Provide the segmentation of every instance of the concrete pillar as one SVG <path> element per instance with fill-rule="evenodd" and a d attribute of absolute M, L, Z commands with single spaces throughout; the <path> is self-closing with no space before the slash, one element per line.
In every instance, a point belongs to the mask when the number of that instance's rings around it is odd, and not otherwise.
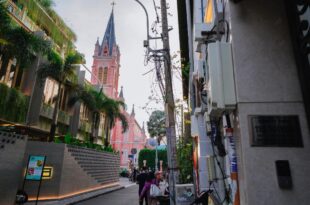
<path fill-rule="evenodd" d="M 70 127 L 69 125 L 70 132 L 72 136 L 77 136 L 78 131 L 79 127 L 80 117 L 80 112 L 81 104 L 82 103 L 78 102 L 74 105 L 73 110 L 73 114 L 70 118 Z M 78 83 L 79 85 L 83 85 L 85 78 L 85 71 L 80 71 L 79 67 L 77 70 L 78 78 Z"/>

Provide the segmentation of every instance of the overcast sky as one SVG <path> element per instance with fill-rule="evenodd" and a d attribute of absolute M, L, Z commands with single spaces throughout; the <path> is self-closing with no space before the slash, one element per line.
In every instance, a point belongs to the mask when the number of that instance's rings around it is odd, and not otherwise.
<path fill-rule="evenodd" d="M 135 104 L 136 118 L 140 125 L 148 120 L 149 116 L 143 107 L 150 101 L 148 96 L 152 95 L 155 96 L 160 94 L 157 88 L 154 89 L 154 82 L 156 87 L 154 72 L 144 75 L 142 75 L 152 69 L 155 66 L 151 63 L 144 67 L 144 60 L 145 50 L 143 47 L 143 42 L 146 38 L 146 19 L 143 9 L 133 0 L 115 0 L 114 16 L 115 20 L 116 40 L 120 48 L 121 56 L 120 81 L 119 86 L 124 86 L 124 95 L 128 110 L 131 113 L 132 105 Z M 94 45 L 98 36 L 101 43 L 112 8 L 111 4 L 112 0 L 55 0 L 55 9 L 68 25 L 76 33 L 78 38 L 76 46 L 79 51 L 85 54 L 87 62 L 86 64 L 89 69 L 92 65 L 92 57 L 94 50 Z M 169 15 L 169 25 L 174 28 L 170 33 L 170 38 L 171 54 L 177 53 L 179 49 L 178 24 L 176 4 L 176 0 L 167 0 L 170 8 L 168 11 L 171 15 Z M 150 25 L 156 20 L 155 11 L 153 4 L 153 0 L 140 0 L 146 7 L 150 16 Z M 148 106 L 148 112 L 151 113 L 153 109 L 159 108 L 163 110 L 162 103 L 152 99 Z M 175 93 L 175 98 L 180 98 L 181 94 L 181 83 L 179 78 L 174 79 Z M 154 0 L 158 7 L 160 6 L 160 0 Z M 158 27 L 158 31 L 161 32 L 161 27 Z M 160 15 L 160 8 L 157 13 Z M 161 43 L 158 41 L 158 48 Z"/>

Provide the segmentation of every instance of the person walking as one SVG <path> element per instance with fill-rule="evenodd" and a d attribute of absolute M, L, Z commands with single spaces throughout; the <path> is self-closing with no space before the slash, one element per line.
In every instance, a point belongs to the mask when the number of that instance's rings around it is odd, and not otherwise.
<path fill-rule="evenodd" d="M 148 204 L 147 194 L 146 193 L 142 195 L 141 194 L 142 191 L 145 185 L 146 180 L 148 175 L 148 171 L 147 167 L 143 167 L 140 173 L 137 177 L 137 183 L 139 186 L 139 192 L 138 190 L 139 198 L 139 205 L 143 205 L 143 201 L 145 201 L 145 205 L 149 205 Z"/>
<path fill-rule="evenodd" d="M 161 173 L 159 172 L 155 172 L 155 176 L 153 172 L 151 172 L 149 173 L 144 186 L 142 191 L 140 195 L 140 200 L 146 193 L 148 201 L 148 205 L 157 205 L 158 199 L 157 201 L 156 197 L 151 196 L 150 193 L 151 186 L 154 185 L 158 187 L 159 190 L 159 183 L 161 179 Z"/>

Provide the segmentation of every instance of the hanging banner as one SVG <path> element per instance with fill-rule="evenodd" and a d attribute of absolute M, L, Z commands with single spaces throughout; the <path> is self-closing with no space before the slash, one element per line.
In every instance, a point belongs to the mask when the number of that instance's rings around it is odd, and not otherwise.
<path fill-rule="evenodd" d="M 236 147 L 233 135 L 233 129 L 231 128 L 227 128 L 226 131 L 226 137 L 228 138 L 227 149 L 229 158 L 230 166 L 230 177 L 232 181 L 231 185 L 233 201 L 233 205 L 239 205 L 240 203 L 239 195 L 238 182 L 238 175 L 237 160 Z"/>
<path fill-rule="evenodd" d="M 26 171 L 26 175 L 25 179 L 27 180 L 40 181 L 42 177 L 43 171 L 44 166 L 46 158 L 45 156 L 30 156 L 28 162 L 27 170 Z"/>

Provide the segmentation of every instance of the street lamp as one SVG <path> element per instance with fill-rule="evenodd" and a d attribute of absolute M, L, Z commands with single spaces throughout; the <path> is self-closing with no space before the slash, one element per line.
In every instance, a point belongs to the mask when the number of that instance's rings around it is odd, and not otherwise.
<path fill-rule="evenodd" d="M 150 36 L 149 31 L 149 16 L 147 11 L 145 7 L 139 0 L 135 0 L 143 9 L 146 15 L 146 21 L 147 19 L 146 25 L 147 23 L 147 40 L 144 40 L 144 44 L 143 42 L 144 47 L 146 47 L 148 51 L 149 52 L 153 52 L 154 50 L 149 47 L 149 42 L 150 40 L 161 39 L 161 37 L 154 37 Z"/>

